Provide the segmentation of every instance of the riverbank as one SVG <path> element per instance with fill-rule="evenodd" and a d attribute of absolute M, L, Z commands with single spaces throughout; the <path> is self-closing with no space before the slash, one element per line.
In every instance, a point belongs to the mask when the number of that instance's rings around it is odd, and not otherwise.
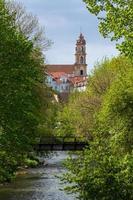
<path fill-rule="evenodd" d="M 45 166 L 48 164 L 45 161 L 45 160 L 48 156 L 48 155 L 52 155 L 51 154 L 52 153 L 47 154 L 47 156 L 46 155 L 42 157 L 44 158 L 43 159 L 40 157 L 31 155 L 28 157 L 26 157 L 24 158 L 22 164 L 21 162 L 21 166 L 18 166 L 14 172 L 13 171 L 11 175 L 10 173 L 10 178 L 9 176 L 8 180 L 4 180 L 3 182 L 0 182 L 0 187 L 4 186 L 5 185 L 10 185 L 12 182 L 13 181 L 17 178 L 17 176 L 28 174 L 28 169 L 36 168 L 38 167 Z"/>
<path fill-rule="evenodd" d="M 49 158 L 46 158 L 42 157 L 42 160 L 45 160 L 46 165 L 43 165 L 39 167 L 27 169 L 25 174 L 18 174 L 15 180 L 9 185 L 4 186 L 0 188 L 0 200 L 32 200 L 30 199 L 39 200 L 75 200 L 74 196 L 66 194 L 63 190 L 64 186 L 57 177 L 57 175 L 60 176 L 63 172 L 64 174 L 65 170 L 62 163 L 67 157 L 68 156 L 66 152 L 58 152 L 57 154 L 53 155 Z"/>

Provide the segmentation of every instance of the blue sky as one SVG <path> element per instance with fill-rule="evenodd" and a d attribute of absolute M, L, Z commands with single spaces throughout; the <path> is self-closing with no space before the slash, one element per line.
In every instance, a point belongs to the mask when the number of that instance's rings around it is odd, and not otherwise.
<path fill-rule="evenodd" d="M 48 64 L 70 64 L 74 63 L 74 56 L 75 44 L 80 32 L 80 26 L 83 34 L 87 42 L 87 57 L 88 71 L 90 71 L 93 67 L 96 62 L 101 60 L 104 56 L 110 57 L 114 56 L 118 54 L 114 44 L 108 39 L 103 38 L 98 31 L 98 22 L 95 16 L 89 13 L 84 4 L 81 0 L 16 0 L 22 3 L 26 6 L 27 10 L 31 12 L 38 17 L 41 26 L 45 27 L 46 36 L 53 41 L 54 44 L 52 45 L 51 49 L 46 52 L 46 56 Z"/>

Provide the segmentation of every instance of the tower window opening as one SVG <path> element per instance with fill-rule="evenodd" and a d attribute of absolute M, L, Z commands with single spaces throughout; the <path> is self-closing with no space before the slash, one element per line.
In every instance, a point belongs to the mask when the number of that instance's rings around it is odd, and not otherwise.
<path fill-rule="evenodd" d="M 83 70 L 80 70 L 80 75 L 83 75 Z"/>

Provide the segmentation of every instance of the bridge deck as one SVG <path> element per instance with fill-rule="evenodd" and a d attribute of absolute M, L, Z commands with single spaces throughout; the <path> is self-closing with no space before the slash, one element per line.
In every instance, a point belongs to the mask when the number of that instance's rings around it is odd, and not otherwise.
<path fill-rule="evenodd" d="M 38 151 L 69 151 L 67 150 L 72 151 L 79 151 L 84 149 L 88 144 L 87 142 L 83 141 L 83 139 L 80 141 L 81 138 L 63 138 L 60 137 L 56 138 L 43 138 L 42 142 L 41 140 L 36 146 L 35 144 L 35 150 Z"/>

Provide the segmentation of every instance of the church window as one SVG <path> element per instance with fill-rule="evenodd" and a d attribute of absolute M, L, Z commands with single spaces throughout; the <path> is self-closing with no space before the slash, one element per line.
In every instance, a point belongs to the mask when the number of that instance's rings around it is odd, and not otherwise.
<path fill-rule="evenodd" d="M 83 70 L 80 70 L 80 75 L 83 75 Z"/>

